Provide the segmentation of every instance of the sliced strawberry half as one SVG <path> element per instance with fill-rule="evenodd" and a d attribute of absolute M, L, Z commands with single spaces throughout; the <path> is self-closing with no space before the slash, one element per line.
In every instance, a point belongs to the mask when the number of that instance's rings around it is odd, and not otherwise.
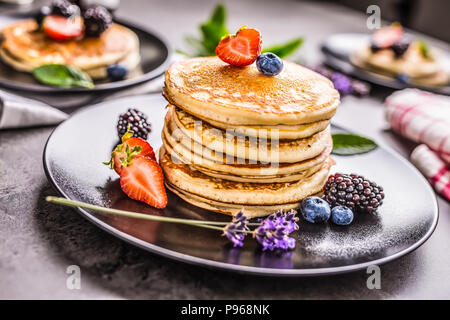
<path fill-rule="evenodd" d="M 83 31 L 83 25 L 81 17 L 68 18 L 56 15 L 50 15 L 45 17 L 43 23 L 43 29 L 46 34 L 53 39 L 62 41 L 76 38 L 82 35 Z"/>
<path fill-rule="evenodd" d="M 372 34 L 372 38 L 371 40 L 374 45 L 380 49 L 384 49 L 389 48 L 403 37 L 403 29 L 401 25 L 393 25 L 385 27 L 379 29 Z"/>
<path fill-rule="evenodd" d="M 228 35 L 221 40 L 216 48 L 216 54 L 222 61 L 235 66 L 244 66 L 252 64 L 257 58 L 261 52 L 262 46 L 262 38 L 260 32 L 255 29 L 242 27 L 235 35 Z"/>
<path fill-rule="evenodd" d="M 164 185 L 164 178 L 162 170 L 156 161 L 149 158 L 140 157 L 132 160 L 130 165 L 122 167 L 120 177 L 120 184 L 123 191 L 131 198 L 140 201 L 157 208 L 162 208 L 166 207 L 168 201 Z"/>

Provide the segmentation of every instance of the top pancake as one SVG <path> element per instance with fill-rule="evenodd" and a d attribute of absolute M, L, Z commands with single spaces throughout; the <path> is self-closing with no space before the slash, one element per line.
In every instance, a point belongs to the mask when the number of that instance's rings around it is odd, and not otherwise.
<path fill-rule="evenodd" d="M 6 27 L 2 31 L 3 40 L 2 49 L 23 65 L 30 69 L 21 71 L 31 71 L 32 69 L 41 65 L 57 63 L 62 64 L 70 64 L 83 70 L 95 68 L 115 63 L 124 59 L 128 54 L 136 52 L 139 46 L 137 36 L 129 29 L 117 24 L 112 24 L 100 37 L 96 38 L 86 37 L 87 38 L 65 41 L 56 41 L 46 36 L 44 32 L 40 31 L 37 24 L 34 20 L 24 20 Z"/>
<path fill-rule="evenodd" d="M 234 125 L 295 125 L 314 122 L 331 118 L 334 114 L 339 103 L 339 94 L 328 79 L 308 69 L 284 60 L 284 67 L 281 73 L 276 76 L 266 76 L 257 70 L 255 64 L 245 67 L 237 67 L 226 64 L 216 57 L 202 57 L 182 61 L 174 64 L 166 70 L 164 93 L 169 102 L 206 121 L 211 120 Z"/>

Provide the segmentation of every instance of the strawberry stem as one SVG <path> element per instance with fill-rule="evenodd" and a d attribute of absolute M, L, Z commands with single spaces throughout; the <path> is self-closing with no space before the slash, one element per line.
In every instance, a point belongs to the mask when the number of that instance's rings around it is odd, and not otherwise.
<path fill-rule="evenodd" d="M 78 201 L 71 200 L 61 197 L 47 196 L 46 201 L 48 202 L 75 208 L 82 208 L 99 212 L 140 219 L 158 221 L 177 223 L 196 226 L 211 229 L 217 230 L 224 231 L 224 227 L 217 227 L 220 226 L 224 226 L 228 224 L 228 222 L 207 221 L 201 220 L 186 219 L 166 217 L 157 216 L 135 212 L 104 207 L 90 204 Z M 249 231 L 245 231 L 245 230 L 241 233 L 252 233 Z"/>

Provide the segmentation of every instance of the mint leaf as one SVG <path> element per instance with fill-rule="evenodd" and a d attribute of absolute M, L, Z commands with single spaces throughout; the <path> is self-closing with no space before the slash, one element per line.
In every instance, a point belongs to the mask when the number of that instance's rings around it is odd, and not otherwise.
<path fill-rule="evenodd" d="M 304 39 L 302 38 L 296 38 L 286 43 L 282 44 L 275 45 L 267 48 L 262 49 L 262 53 L 267 52 L 271 52 L 275 54 L 280 58 L 284 58 L 292 54 L 300 48 L 300 47 L 303 43 Z"/>
<path fill-rule="evenodd" d="M 202 42 L 204 47 L 209 55 L 215 55 L 215 50 L 222 37 L 230 33 L 226 27 L 226 7 L 222 4 L 218 4 L 215 8 L 209 20 L 205 22 L 200 25 L 200 29 L 202 34 Z"/>
<path fill-rule="evenodd" d="M 187 56 L 216 56 L 216 48 L 221 39 L 225 36 L 229 34 L 226 24 L 227 14 L 225 5 L 219 3 L 214 9 L 209 19 L 201 24 L 200 23 L 201 39 L 191 36 L 186 36 L 185 39 L 186 44 L 192 49 L 192 52 L 187 52 L 183 50 L 177 50 L 177 52 Z M 288 42 L 268 47 L 263 50 L 263 52 L 271 52 L 282 58 L 284 58 L 294 53 L 302 44 L 304 40 L 303 38 L 296 38 Z"/>
<path fill-rule="evenodd" d="M 80 87 L 92 88 L 94 85 L 91 78 L 87 74 L 75 67 L 66 65 L 58 64 L 47 64 L 33 69 L 32 73 L 37 80 L 42 83 L 63 88 Z"/>
<path fill-rule="evenodd" d="M 417 40 L 418 48 L 422 56 L 427 59 L 431 58 L 430 50 L 428 44 L 423 40 Z"/>
<path fill-rule="evenodd" d="M 352 155 L 366 153 L 371 151 L 378 147 L 375 142 L 368 138 L 353 134 L 341 133 L 337 133 L 332 135 L 333 141 L 333 147 L 332 154 L 341 155 Z"/>
<path fill-rule="evenodd" d="M 207 48 L 205 47 L 203 42 L 201 40 L 189 35 L 185 36 L 185 42 L 195 51 L 198 56 L 209 56 L 211 55 Z M 214 54 L 215 56 L 215 51 Z"/>

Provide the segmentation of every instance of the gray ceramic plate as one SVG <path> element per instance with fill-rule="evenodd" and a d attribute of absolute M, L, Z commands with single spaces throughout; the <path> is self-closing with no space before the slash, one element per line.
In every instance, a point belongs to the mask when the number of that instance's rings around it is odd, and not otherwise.
<path fill-rule="evenodd" d="M 361 46 L 369 42 L 370 35 L 366 34 L 352 33 L 345 33 L 343 34 L 336 34 L 331 36 L 324 41 L 321 47 L 322 52 L 326 55 L 325 63 L 345 73 L 373 83 L 379 85 L 395 89 L 402 89 L 408 87 L 414 87 L 442 94 L 450 95 L 450 84 L 439 86 L 422 86 L 405 83 L 388 75 L 377 73 L 362 69 L 354 65 L 350 61 L 351 54 Z M 443 60 L 445 69 L 450 73 L 450 54 L 443 49 L 444 53 Z"/>
<path fill-rule="evenodd" d="M 381 264 L 397 258 L 417 248 L 432 234 L 438 219 L 437 205 L 434 193 L 426 181 L 417 170 L 401 157 L 379 147 L 373 152 L 361 156 L 336 157 L 335 171 L 361 173 L 385 187 L 386 198 L 378 216 L 368 215 L 358 215 L 354 223 L 347 227 L 339 227 L 331 224 L 313 225 L 301 220 L 299 233 L 293 233 L 298 242 L 295 250 L 281 255 L 261 251 L 253 239 L 246 240 L 244 249 L 233 249 L 217 231 L 167 223 L 144 221 L 121 217 L 102 215 L 79 209 L 82 215 L 101 228 L 122 239 L 154 253 L 185 262 L 209 267 L 262 275 L 299 276 L 340 273 L 361 269 L 373 264 Z M 103 164 L 118 141 L 115 127 L 118 115 L 130 107 L 139 108 L 150 116 L 153 128 L 149 141 L 156 148 L 161 145 L 160 134 L 162 128 L 166 102 L 160 95 L 137 96 L 99 104 L 80 111 L 56 128 L 48 140 L 44 153 L 44 165 L 48 178 L 62 195 L 68 198 L 105 206 L 159 215 L 197 219 L 229 221 L 228 217 L 191 206 L 173 194 L 169 194 L 169 203 L 166 209 L 158 210 L 127 198 L 120 188 L 117 175 Z"/>
<path fill-rule="evenodd" d="M 41 84 L 35 80 L 31 74 L 17 71 L 7 65 L 0 59 L 0 85 L 6 88 L 36 92 L 60 93 L 63 92 L 90 92 L 112 90 L 124 88 L 151 80 L 161 75 L 167 68 L 170 60 L 171 50 L 169 44 L 159 35 L 142 27 L 137 26 L 121 19 L 115 19 L 116 22 L 129 28 L 137 34 L 140 44 L 140 48 L 141 62 L 136 73 L 124 80 L 112 82 L 105 80 L 95 81 L 95 87 L 91 89 L 81 88 L 59 88 Z M 17 21 L 33 17 L 33 13 L 9 13 L 0 15 L 0 30 L 4 27 Z"/>

